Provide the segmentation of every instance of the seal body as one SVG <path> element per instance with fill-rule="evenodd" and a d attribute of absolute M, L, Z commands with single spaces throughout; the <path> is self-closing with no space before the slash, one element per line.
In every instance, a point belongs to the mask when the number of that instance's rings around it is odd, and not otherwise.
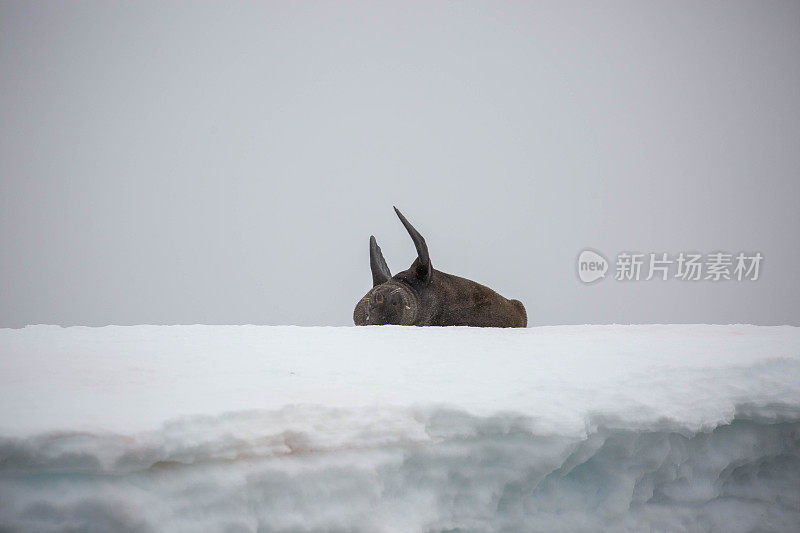
<path fill-rule="evenodd" d="M 356 305 L 353 316 L 355 325 L 381 325 L 386 324 L 430 326 L 519 327 L 527 327 L 527 314 L 524 306 L 519 300 L 507 299 L 488 287 L 467 279 L 436 270 L 432 267 L 425 240 L 395 207 L 397 214 L 409 233 L 417 249 L 418 256 L 409 269 L 392 276 L 374 237 L 370 237 L 370 259 L 373 278 L 373 287 Z"/>

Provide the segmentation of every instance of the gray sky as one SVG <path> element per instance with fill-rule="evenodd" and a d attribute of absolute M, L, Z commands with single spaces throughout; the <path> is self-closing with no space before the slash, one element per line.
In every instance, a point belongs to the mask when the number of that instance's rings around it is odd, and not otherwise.
<path fill-rule="evenodd" d="M 369 289 L 368 236 L 375 233 L 393 274 L 410 266 L 415 249 L 390 207 L 396 204 L 427 239 L 434 267 L 478 281 L 526 304 L 531 324 L 676 322 L 800 324 L 800 2 L 353 3 L 43 2 L 0 0 L 0 327 L 45 323 L 68 325 L 223 323 L 351 325 L 353 305 Z M 615 281 L 613 277 L 585 286 L 577 279 L 575 257 L 588 246 L 613 260 L 618 252 L 761 252 L 765 259 L 757 282 Z"/>

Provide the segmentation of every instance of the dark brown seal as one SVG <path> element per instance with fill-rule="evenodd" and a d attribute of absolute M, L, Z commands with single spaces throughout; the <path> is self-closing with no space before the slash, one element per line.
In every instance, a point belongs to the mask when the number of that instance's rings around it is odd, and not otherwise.
<path fill-rule="evenodd" d="M 522 327 L 527 325 L 526 309 L 520 301 L 507 299 L 491 289 L 473 281 L 436 270 L 432 266 L 424 239 L 395 206 L 395 211 L 414 242 L 418 256 L 409 269 L 392 276 L 374 236 L 370 236 L 370 262 L 374 286 L 356 305 L 353 317 L 355 325 L 381 325 L 386 324 L 428 326 Z"/>

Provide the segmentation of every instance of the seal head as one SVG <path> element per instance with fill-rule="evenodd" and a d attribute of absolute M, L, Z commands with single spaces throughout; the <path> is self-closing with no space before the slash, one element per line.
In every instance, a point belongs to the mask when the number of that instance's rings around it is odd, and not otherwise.
<path fill-rule="evenodd" d="M 374 287 L 361 299 L 354 312 L 354 323 L 361 325 L 384 325 L 388 324 L 401 325 L 412 325 L 416 317 L 418 305 L 417 300 L 411 288 L 402 282 L 394 280 L 390 280 Z"/>

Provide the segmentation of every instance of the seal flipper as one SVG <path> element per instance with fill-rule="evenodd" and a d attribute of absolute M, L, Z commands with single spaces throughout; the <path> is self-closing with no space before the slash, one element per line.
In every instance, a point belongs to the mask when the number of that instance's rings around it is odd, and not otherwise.
<path fill-rule="evenodd" d="M 384 283 L 391 278 L 391 273 L 374 236 L 370 236 L 370 264 L 373 280 L 373 287 Z"/>
<path fill-rule="evenodd" d="M 521 324 L 515 327 L 527 327 L 528 318 L 527 317 L 527 313 L 523 303 L 520 300 L 512 299 L 508 301 L 520 312 L 521 320 Z"/>
<path fill-rule="evenodd" d="M 413 227 L 399 210 L 393 206 L 397 215 L 411 237 L 417 251 L 418 256 L 416 274 L 423 282 L 429 282 L 432 276 L 432 269 L 427 246 L 425 240 L 417 230 Z"/>

